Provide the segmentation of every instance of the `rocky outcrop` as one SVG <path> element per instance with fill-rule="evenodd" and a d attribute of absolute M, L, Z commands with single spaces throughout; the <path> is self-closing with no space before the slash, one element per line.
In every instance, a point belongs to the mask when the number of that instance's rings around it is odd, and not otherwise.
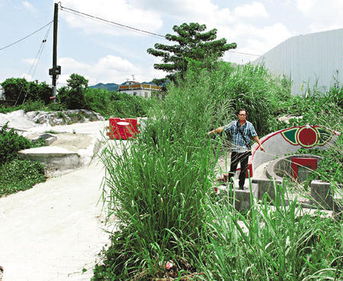
<path fill-rule="evenodd" d="M 4 126 L 7 122 L 9 128 L 13 128 L 19 131 L 24 131 L 29 130 L 34 127 L 46 126 L 46 127 L 58 125 L 67 125 L 75 123 L 82 123 L 92 121 L 104 121 L 105 119 L 99 114 L 93 111 L 86 110 L 82 109 L 78 109 L 74 110 L 70 110 L 49 112 L 43 111 L 31 111 L 26 113 L 22 110 L 20 110 L 5 114 L 0 114 L 0 126 Z"/>
<path fill-rule="evenodd" d="M 101 121 L 105 120 L 101 115 L 93 111 L 86 110 L 82 109 L 77 109 L 75 110 L 70 110 L 51 112 L 37 111 L 27 112 L 26 115 L 28 118 L 37 124 L 47 124 L 52 126 L 59 125 L 66 125 L 76 123 L 80 123 L 92 121 Z"/>

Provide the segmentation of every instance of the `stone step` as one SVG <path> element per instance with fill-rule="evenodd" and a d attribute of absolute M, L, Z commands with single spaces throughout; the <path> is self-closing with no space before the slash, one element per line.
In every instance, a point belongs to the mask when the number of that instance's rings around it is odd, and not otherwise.
<path fill-rule="evenodd" d="M 58 171 L 63 171 L 70 170 L 81 167 L 80 155 L 77 153 L 61 147 L 55 146 L 43 146 L 41 147 L 22 150 L 18 152 L 22 159 L 27 159 L 41 162 L 45 166 L 46 170 L 46 175 L 50 176 L 58 174 Z"/>

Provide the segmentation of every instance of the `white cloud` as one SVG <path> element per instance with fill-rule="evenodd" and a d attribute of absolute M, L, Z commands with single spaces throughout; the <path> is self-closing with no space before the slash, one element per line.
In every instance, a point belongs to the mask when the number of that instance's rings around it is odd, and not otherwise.
<path fill-rule="evenodd" d="M 235 42 L 239 45 L 236 51 L 255 54 L 262 54 L 281 42 L 293 35 L 286 26 L 280 23 L 265 22 L 270 16 L 262 1 L 253 1 L 230 8 L 222 8 L 212 0 L 125 0 L 118 0 L 114 1 L 106 0 L 93 1 L 89 0 L 80 1 L 76 0 L 63 0 L 64 6 L 124 24 L 163 34 L 172 31 L 170 26 L 165 26 L 165 31 L 158 31 L 162 26 L 162 19 L 167 21 L 165 23 L 179 24 L 183 22 L 194 22 L 205 23 L 209 29 L 218 28 L 218 38 L 227 38 L 228 42 Z M 161 77 L 167 74 L 153 69 L 152 62 L 146 67 L 134 65 L 130 62 L 118 57 L 108 56 L 98 60 L 94 66 L 84 65 L 80 68 L 96 82 L 119 82 L 131 77 L 134 73 L 137 80 L 150 80 L 154 77 Z M 74 27 L 82 28 L 85 32 L 111 33 L 121 31 L 111 26 L 98 24 L 94 21 L 65 12 L 61 12 L 68 23 Z M 255 57 L 246 55 L 228 54 L 223 59 L 231 59 L 235 56 L 241 62 Z M 122 35 L 132 35 L 136 34 L 122 31 Z M 121 48 L 125 48 L 125 39 L 123 36 L 123 43 Z M 74 62 L 74 68 L 80 62 Z M 75 70 L 78 74 L 83 72 Z"/>
<path fill-rule="evenodd" d="M 296 4 L 298 9 L 305 14 L 308 14 L 313 8 L 316 4 L 317 0 L 296 0 Z"/>
<path fill-rule="evenodd" d="M 83 63 L 71 58 L 60 58 L 59 63 L 62 67 L 62 71 L 63 75 L 60 76 L 58 80 L 59 84 L 65 84 L 67 80 L 72 73 L 77 73 L 83 76 L 89 80 L 89 86 L 100 82 L 105 83 L 113 82 L 117 83 L 121 83 L 127 80 L 127 79 L 131 79 L 132 75 L 135 75 L 135 79 L 139 81 L 148 81 L 152 79 L 151 77 L 156 77 L 153 75 L 158 74 L 155 76 L 163 77 L 154 71 L 152 67 L 138 67 L 133 64 L 129 61 L 119 57 L 108 55 L 107 56 L 100 58 L 96 63 L 92 64 Z"/>
<path fill-rule="evenodd" d="M 21 60 L 26 63 L 31 65 L 36 62 L 36 59 L 32 58 L 28 58 Z"/>
<path fill-rule="evenodd" d="M 90 0 L 85 0 L 81 1 L 77 0 L 65 0 L 62 4 L 63 7 L 69 8 L 94 16 L 105 19 L 109 21 L 119 23 L 123 25 L 126 25 L 153 32 L 158 30 L 162 25 L 162 20 L 158 14 L 150 10 L 142 9 L 136 7 L 132 5 L 126 0 L 118 0 L 114 1 L 110 0 L 100 0 L 96 1 Z M 124 29 L 115 25 L 97 20 L 91 19 L 85 16 L 81 16 L 81 17 L 62 9 L 61 13 L 63 17 L 72 27 L 81 28 L 86 32 L 91 33 L 123 34 L 127 35 L 129 29 Z M 131 32 L 132 35 L 140 33 Z"/>
<path fill-rule="evenodd" d="M 296 0 L 296 6 L 298 10 L 302 13 L 305 18 L 311 22 L 308 29 L 312 32 L 316 32 L 326 30 L 334 29 L 343 27 L 343 16 L 342 18 L 343 10 L 343 0 L 328 0 L 324 1 L 316 0 Z"/>
<path fill-rule="evenodd" d="M 251 2 L 253 3 L 246 4 L 239 6 L 234 9 L 234 15 L 239 18 L 267 18 L 268 16 L 268 14 L 263 4 L 259 2 Z"/>
<path fill-rule="evenodd" d="M 32 81 L 33 79 L 31 75 L 26 73 L 23 73 L 20 77 L 24 78 L 28 81 Z"/>
<path fill-rule="evenodd" d="M 262 55 L 266 52 L 280 43 L 292 36 L 291 32 L 287 28 L 286 26 L 280 23 L 278 23 L 271 25 L 258 28 L 253 25 L 249 24 L 237 24 L 234 28 L 227 31 L 230 36 L 231 40 L 239 44 L 237 50 L 232 50 L 232 52 L 229 51 L 225 54 L 224 59 L 238 63 L 244 63 L 258 58 L 247 54 Z M 248 53 L 246 54 L 248 55 L 235 53 L 236 52 Z"/>
<path fill-rule="evenodd" d="M 27 9 L 33 11 L 35 10 L 34 6 L 28 1 L 22 1 L 22 5 Z"/>

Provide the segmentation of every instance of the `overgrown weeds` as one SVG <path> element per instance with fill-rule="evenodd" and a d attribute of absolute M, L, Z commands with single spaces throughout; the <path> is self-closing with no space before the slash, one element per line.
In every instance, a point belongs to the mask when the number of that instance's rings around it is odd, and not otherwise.
<path fill-rule="evenodd" d="M 185 276 L 191 276 L 189 280 L 290 280 L 340 278 L 342 226 L 331 218 L 323 219 L 302 214 L 296 201 L 286 206 L 284 192 L 278 193 L 274 209 L 265 201 L 258 206 L 255 201 L 251 210 L 244 216 L 235 211 L 230 201 L 211 200 L 214 171 L 222 141 L 219 137 L 215 141 L 206 136 L 209 130 L 226 124 L 233 118 L 236 108 L 245 107 L 250 113 L 250 118 L 261 135 L 268 133 L 275 125 L 272 118 L 283 112 L 278 107 L 278 101 L 283 107 L 290 99 L 288 84 L 272 77 L 262 68 L 249 65 L 236 67 L 220 62 L 210 70 L 191 68 L 185 80 L 169 87 L 169 93 L 164 102 L 156 105 L 150 110 L 145 129 L 137 138 L 127 142 L 118 152 L 118 147 L 109 145 L 102 153 L 102 160 L 106 167 L 105 196 L 108 201 L 109 215 L 117 217 L 119 230 L 112 234 L 112 242 L 108 250 L 103 253 L 103 263 L 95 268 L 93 280 L 157 280 L 162 277 L 171 280 L 187 280 Z M 169 264 L 176 265 L 170 274 Z"/>

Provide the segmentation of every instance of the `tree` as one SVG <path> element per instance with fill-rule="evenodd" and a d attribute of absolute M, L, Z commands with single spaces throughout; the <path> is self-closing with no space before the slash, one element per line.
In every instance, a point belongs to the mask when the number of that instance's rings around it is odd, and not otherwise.
<path fill-rule="evenodd" d="M 33 101 L 42 101 L 46 104 L 48 104 L 50 102 L 50 98 L 52 90 L 50 86 L 44 82 L 38 83 L 38 81 L 34 81 L 36 82 L 29 82 L 29 92 L 26 98 L 26 100 Z"/>
<path fill-rule="evenodd" d="M 82 76 L 78 74 L 72 73 L 74 74 L 71 74 L 69 79 L 67 81 L 67 85 L 72 89 L 86 89 L 88 86 L 88 80 Z"/>
<path fill-rule="evenodd" d="M 44 82 L 40 83 L 37 81 L 28 81 L 24 78 L 10 78 L 5 80 L 2 84 L 5 93 L 5 97 L 8 102 L 13 105 L 20 105 L 28 101 L 43 101 L 46 105 L 49 101 L 49 98 L 51 94 L 51 88 Z"/>
<path fill-rule="evenodd" d="M 190 59 L 199 61 L 203 61 L 210 57 L 216 59 L 223 56 L 223 55 L 227 50 L 236 48 L 236 43 L 232 43 L 228 44 L 226 39 L 224 38 L 216 40 L 217 36 L 217 29 L 213 29 L 206 32 L 206 25 L 197 23 L 184 23 L 179 26 L 175 25 L 172 30 L 178 35 L 166 34 L 165 38 L 170 41 L 178 43 L 174 45 L 167 45 L 156 43 L 153 48 L 149 48 L 146 52 L 160 58 L 161 56 L 163 63 L 159 64 L 154 64 L 154 68 L 171 73 L 170 75 L 167 75 L 168 78 L 175 81 L 175 79 L 178 74 L 182 77 L 187 68 L 189 58 Z"/>
<path fill-rule="evenodd" d="M 60 102 L 64 104 L 65 104 L 68 109 L 78 109 L 87 108 L 84 96 L 85 89 L 88 87 L 88 80 L 82 76 L 77 74 L 71 74 L 69 79 L 67 81 L 67 87 L 63 87 L 59 89 L 57 97 Z"/>
<path fill-rule="evenodd" d="M 4 94 L 7 101 L 12 102 L 10 103 L 14 105 L 18 105 L 22 104 L 29 91 L 29 82 L 24 78 L 8 78 L 1 84 L 4 90 Z"/>

